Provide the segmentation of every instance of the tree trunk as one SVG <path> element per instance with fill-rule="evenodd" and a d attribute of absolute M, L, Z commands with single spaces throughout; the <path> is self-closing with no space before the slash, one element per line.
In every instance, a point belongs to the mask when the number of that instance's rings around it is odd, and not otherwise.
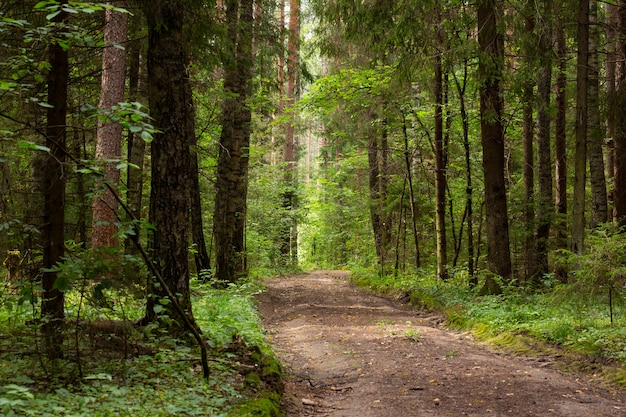
<path fill-rule="evenodd" d="M 503 106 L 500 87 L 503 70 L 503 41 L 497 26 L 497 17 L 499 13 L 496 0 L 478 0 L 478 37 L 480 49 L 479 59 L 481 140 L 483 151 L 483 163 L 487 244 L 487 267 L 492 274 L 502 277 L 506 281 L 510 280 L 512 271 L 511 266 L 505 176 L 504 135 L 502 117 Z M 501 289 L 498 283 L 492 276 L 488 274 L 482 293 L 499 293 Z"/>
<path fill-rule="evenodd" d="M 614 120 L 615 131 L 614 144 L 614 204 L 613 217 L 618 227 L 622 228 L 626 227 L 626 1 L 620 0 L 618 4 L 619 6 L 619 23 L 618 36 L 619 42 L 618 47 L 619 52 L 615 94 L 610 101 L 611 110 L 610 111 Z"/>
<path fill-rule="evenodd" d="M 435 58 L 433 83 L 435 100 L 434 131 L 435 136 L 434 140 L 435 156 L 435 175 L 436 227 L 437 277 L 445 281 L 448 277 L 447 264 L 447 246 L 445 214 L 446 204 L 446 174 L 443 131 L 443 78 L 441 56 L 437 55 Z"/>
<path fill-rule="evenodd" d="M 550 111 L 552 67 L 552 10 L 553 6 L 551 0 L 544 0 L 542 14 L 543 20 L 539 28 L 540 32 L 538 84 L 537 116 L 538 122 L 537 148 L 538 194 L 536 241 L 536 268 L 533 272 L 532 277 L 533 283 L 537 284 L 542 277 L 548 273 L 548 242 L 553 215 L 552 165 L 551 160 L 550 131 L 551 118 Z"/>
<path fill-rule="evenodd" d="M 126 70 L 126 49 L 120 49 L 119 45 L 126 47 L 127 35 L 127 13 L 106 9 L 105 14 L 105 22 L 104 45 L 102 60 L 102 69 L 101 92 L 99 107 L 101 111 L 110 112 L 113 107 L 124 101 L 124 94 Z M 93 202 L 92 211 L 92 247 L 106 246 L 117 247 L 118 241 L 115 235 L 117 231 L 117 201 L 111 190 L 103 185 L 101 181 L 96 181 L 96 195 Z M 121 146 L 123 129 L 122 125 L 109 119 L 98 119 L 95 159 L 104 161 L 104 176 L 102 180 L 107 182 L 114 188 L 118 187 L 120 179 L 120 171 L 116 166 L 118 162 L 109 162 L 121 159 Z"/>
<path fill-rule="evenodd" d="M 536 268 L 535 211 L 535 184 L 534 173 L 535 169 L 534 152 L 534 93 L 535 79 L 529 74 L 524 83 L 523 92 L 523 120 L 524 166 L 523 170 L 524 186 L 524 214 L 525 230 L 524 253 L 525 261 L 524 280 L 529 280 Z M 534 39 L 535 19 L 535 12 L 534 3 L 529 1 L 526 8 L 525 27 L 525 36 L 529 39 Z M 535 50 L 533 45 L 527 40 L 525 44 L 526 56 L 526 64 L 531 72 L 535 67 Z"/>
<path fill-rule="evenodd" d="M 461 83 L 454 72 L 453 73 L 458 94 L 459 100 L 460 112 L 463 129 L 463 142 L 465 161 L 466 188 L 465 193 L 467 217 L 467 226 L 468 240 L 467 244 L 468 258 L 468 267 L 469 283 L 472 288 L 478 284 L 474 269 L 474 258 L 473 213 L 473 197 L 472 174 L 471 155 L 469 137 L 469 121 L 465 101 L 465 95 L 467 84 L 467 75 L 468 63 L 465 59 L 463 70 L 463 82 Z"/>
<path fill-rule="evenodd" d="M 392 242 L 391 236 L 392 222 L 386 210 L 388 172 L 387 167 L 387 156 L 388 150 L 386 125 L 382 125 L 382 131 L 372 128 L 368 135 L 368 157 L 369 179 L 370 205 L 370 212 L 375 242 L 376 252 L 379 264 L 381 268 L 381 275 L 385 275 L 385 267 L 388 260 L 389 250 L 389 246 Z M 375 120 L 375 115 L 370 113 L 367 118 L 366 123 L 371 120 Z"/>
<path fill-rule="evenodd" d="M 178 296 L 178 302 L 188 317 L 192 317 L 189 281 L 188 251 L 190 218 L 189 199 L 190 134 L 193 130 L 193 102 L 190 82 L 186 67 L 188 61 L 184 49 L 183 30 L 186 1 L 161 0 L 156 2 L 144 2 L 144 8 L 148 23 L 148 53 L 147 60 L 150 110 L 156 127 L 160 132 L 155 134 L 151 146 L 151 172 L 150 221 L 153 227 L 151 239 L 153 263 L 171 291 Z M 150 279 L 149 284 L 149 293 L 146 312 L 146 321 L 157 320 L 157 314 L 162 307 L 171 318 L 178 322 L 180 327 L 169 329 L 179 333 L 183 322 L 171 304 L 160 304 L 160 300 L 167 298 L 167 290 Z"/>
<path fill-rule="evenodd" d="M 247 197 L 251 112 L 245 103 L 251 94 L 252 62 L 252 33 L 253 9 L 251 0 L 228 0 L 225 6 L 230 50 L 224 62 L 224 90 L 229 96 L 222 104 L 223 116 L 216 186 L 216 197 L 214 218 L 215 258 L 215 276 L 219 281 L 234 282 L 247 274 L 245 245 L 246 197 Z"/>
<path fill-rule="evenodd" d="M 291 265 L 297 265 L 297 219 L 295 215 L 295 209 L 297 205 L 297 148 L 295 134 L 295 114 L 291 112 L 289 120 L 286 125 L 284 157 L 285 165 L 285 190 L 283 194 L 283 206 L 286 218 L 283 226 L 282 241 L 280 245 L 283 261 Z M 300 0 L 290 0 L 289 17 L 289 31 L 287 51 L 287 77 L 285 101 L 288 108 L 295 104 L 296 85 L 298 66 L 300 18 Z"/>
<path fill-rule="evenodd" d="M 588 91 L 588 73 L 589 15 L 589 0 L 579 0 L 578 19 L 578 30 L 577 41 L 578 45 L 577 64 L 576 109 L 576 137 L 574 171 L 574 188 L 572 222 L 571 243 L 571 250 L 575 253 L 584 253 L 584 241 L 585 221 L 584 217 L 585 195 L 586 165 L 586 154 L 588 111 L 587 103 Z"/>
<path fill-rule="evenodd" d="M 42 237 L 43 255 L 42 299 L 41 314 L 43 320 L 42 331 L 44 336 L 46 356 L 51 360 L 63 357 L 64 292 L 55 286 L 58 274 L 50 269 L 63 260 L 64 255 L 65 191 L 66 125 L 67 103 L 67 90 L 69 73 L 68 52 L 57 43 L 49 45 L 48 101 L 46 129 L 46 146 L 50 149 L 43 166 L 44 220 Z M 63 10 L 51 20 L 63 27 L 69 15 Z"/>
<path fill-rule="evenodd" d="M 132 214 L 127 216 L 127 221 L 134 222 L 132 226 L 133 234 L 131 234 L 125 243 L 125 251 L 128 253 L 137 253 L 136 244 L 139 241 L 141 228 L 139 222 L 135 222 L 141 219 L 142 198 L 143 190 L 143 180 L 145 149 L 146 145 L 140 135 L 129 131 L 127 139 L 127 157 L 130 165 L 127 170 L 127 184 L 126 203 Z M 140 93 L 141 85 L 143 85 L 141 73 L 141 60 L 140 45 L 134 44 L 129 47 L 130 62 L 129 60 L 129 94 L 130 100 L 136 101 Z"/>
<path fill-rule="evenodd" d="M 403 113 L 403 127 L 404 149 L 404 155 L 406 171 L 406 177 L 408 182 L 410 202 L 412 226 L 412 230 L 414 238 L 415 260 L 416 269 L 421 267 L 421 261 L 418 232 L 417 231 L 417 210 L 413 185 L 413 179 L 411 163 L 411 158 L 409 150 L 409 144 L 408 139 L 406 118 Z"/>
<path fill-rule="evenodd" d="M 555 224 L 556 234 L 556 244 L 557 248 L 564 249 L 568 247 L 567 240 L 566 223 L 567 205 L 566 134 L 567 129 L 566 122 L 567 100 L 566 96 L 567 80 L 567 52 L 564 28 L 564 20 L 562 3 L 557 1 L 555 4 L 556 25 L 555 26 L 556 31 L 555 35 L 556 51 L 558 62 L 558 73 L 556 77 L 556 90 L 555 145 L 555 182 L 556 188 L 555 205 L 555 209 L 557 216 Z M 566 281 L 566 274 L 562 267 L 558 266 L 556 270 L 557 277 L 562 281 Z"/>
<path fill-rule="evenodd" d="M 204 225 L 202 213 L 202 203 L 200 187 L 199 174 L 198 153 L 197 138 L 194 131 L 189 133 L 191 139 L 190 166 L 190 188 L 189 190 L 192 240 L 194 247 L 194 257 L 196 269 L 199 279 L 203 273 L 211 270 L 210 259 L 207 248 L 204 231 Z"/>
<path fill-rule="evenodd" d="M 592 204 L 591 227 L 594 228 L 608 220 L 608 204 L 603 151 L 604 137 L 604 129 L 601 125 L 600 113 L 598 44 L 600 40 L 600 29 L 598 25 L 598 0 L 590 0 L 589 50 L 588 81 L 589 85 L 588 106 L 588 126 L 589 132 L 587 146 Z"/>
<path fill-rule="evenodd" d="M 616 78 L 617 62 L 619 49 L 618 42 L 619 12 L 619 8 L 617 4 L 606 3 L 606 37 L 607 49 L 605 66 L 606 70 L 606 93 L 608 100 L 615 95 Z M 614 163 L 614 144 L 615 130 L 614 121 L 609 112 L 608 113 L 606 131 L 606 175 L 613 180 L 615 170 Z M 610 188 L 607 192 L 607 199 L 609 204 L 614 201 L 614 190 Z M 614 213 L 610 207 L 607 211 L 607 215 L 611 221 Z"/>

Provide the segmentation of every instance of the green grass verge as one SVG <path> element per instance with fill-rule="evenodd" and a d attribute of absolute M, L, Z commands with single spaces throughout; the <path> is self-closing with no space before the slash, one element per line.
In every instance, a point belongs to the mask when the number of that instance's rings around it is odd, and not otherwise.
<path fill-rule="evenodd" d="M 626 301 L 617 297 L 612 298 L 613 318 L 611 322 L 608 298 L 599 291 L 581 291 L 578 287 L 570 285 L 555 285 L 538 292 L 530 292 L 520 288 L 506 288 L 504 294 L 495 296 L 479 296 L 477 291 L 468 287 L 466 277 L 456 276 L 445 282 L 437 281 L 431 273 L 401 277 L 381 277 L 371 270 L 358 269 L 351 276 L 352 281 L 359 286 L 381 293 L 403 297 L 417 308 L 441 311 L 451 328 L 471 332 L 477 339 L 512 352 L 531 356 L 540 355 L 558 356 L 560 365 L 568 369 L 602 375 L 605 379 L 626 387 Z"/>

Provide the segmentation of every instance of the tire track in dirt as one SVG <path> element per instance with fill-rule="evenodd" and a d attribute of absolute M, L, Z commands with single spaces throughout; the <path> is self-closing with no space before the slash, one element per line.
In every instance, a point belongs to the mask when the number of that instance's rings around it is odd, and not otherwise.
<path fill-rule="evenodd" d="M 545 359 L 513 357 L 494 352 L 474 342 L 470 335 L 439 328 L 440 317 L 409 309 L 395 301 L 367 293 L 347 283 L 347 271 L 317 271 L 311 273 L 280 278 L 266 281 L 267 291 L 259 296 L 258 305 L 273 346 L 291 376 L 286 386 L 284 406 L 288 417 L 310 416 L 355 417 L 417 417 L 462 416 L 485 417 L 508 416 L 559 416 L 563 417 L 626 416 L 625 392 L 600 386 L 598 382 L 550 369 Z"/>

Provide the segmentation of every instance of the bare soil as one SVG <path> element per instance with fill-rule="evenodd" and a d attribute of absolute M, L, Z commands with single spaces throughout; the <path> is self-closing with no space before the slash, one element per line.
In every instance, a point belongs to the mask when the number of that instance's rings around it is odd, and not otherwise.
<path fill-rule="evenodd" d="M 474 341 L 471 335 L 446 329 L 442 318 L 430 312 L 414 310 L 398 301 L 368 293 L 349 284 L 346 271 L 318 271 L 307 274 L 284 277 L 266 281 L 267 291 L 259 296 L 259 308 L 273 345 L 289 376 L 285 389 L 284 408 L 287 416 L 406 417 L 472 416 L 476 417 L 521 416 L 626 416 L 626 392 L 602 384 L 600 380 L 562 372 L 552 368 L 553 359 L 518 357 L 495 351 Z"/>

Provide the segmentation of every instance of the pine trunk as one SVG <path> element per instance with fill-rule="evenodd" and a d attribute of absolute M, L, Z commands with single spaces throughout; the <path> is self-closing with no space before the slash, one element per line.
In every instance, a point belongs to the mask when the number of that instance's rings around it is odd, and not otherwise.
<path fill-rule="evenodd" d="M 252 0 L 242 0 L 240 5 L 237 0 L 225 1 L 225 13 L 228 30 L 230 50 L 224 63 L 224 90 L 230 95 L 222 104 L 223 115 L 216 185 L 216 197 L 214 218 L 215 260 L 215 277 L 221 282 L 235 282 L 247 274 L 245 243 L 246 199 L 247 198 L 251 112 L 245 103 L 251 94 L 252 62 L 252 36 L 253 4 Z"/>
<path fill-rule="evenodd" d="M 542 13 L 543 19 L 539 28 L 540 32 L 539 58 L 537 110 L 538 127 L 537 140 L 538 199 L 537 212 L 536 249 L 536 268 L 533 272 L 532 279 L 535 284 L 548 272 L 548 242 L 553 215 L 553 203 L 551 149 L 550 143 L 552 58 L 552 0 L 544 0 Z"/>
<path fill-rule="evenodd" d="M 618 1 L 619 9 L 619 27 L 618 31 L 619 47 L 618 65 L 616 77 L 616 86 L 615 93 L 610 103 L 612 109 L 609 111 L 613 114 L 615 131 L 614 144 L 614 220 L 618 227 L 622 228 L 626 227 L 626 1 L 622 0 Z"/>
<path fill-rule="evenodd" d="M 178 296 L 178 302 L 188 317 L 192 317 L 189 283 L 188 249 L 189 241 L 189 198 L 190 134 L 193 130 L 193 101 L 190 81 L 186 68 L 187 60 L 183 45 L 183 29 L 186 1 L 161 1 L 144 3 L 144 9 L 148 18 L 148 53 L 147 60 L 150 110 L 156 127 L 161 133 L 155 134 L 151 146 L 151 172 L 150 221 L 153 227 L 151 239 L 152 249 L 151 253 L 154 264 L 171 291 Z M 182 326 L 183 321 L 171 304 L 161 304 L 159 300 L 167 298 L 167 290 L 150 279 L 146 313 L 146 321 L 156 320 L 159 309 L 164 308 L 170 317 Z"/>
<path fill-rule="evenodd" d="M 600 29 L 598 25 L 598 0 L 590 0 L 589 50 L 588 81 L 589 88 L 588 101 L 588 133 L 587 151 L 588 155 L 592 205 L 591 222 L 591 227 L 594 228 L 608 220 L 608 204 L 603 151 L 604 137 L 604 129 L 601 125 L 600 110 L 600 99 L 598 46 L 600 39 Z"/>
<path fill-rule="evenodd" d="M 41 316 L 43 320 L 42 330 L 44 337 L 46 355 L 50 360 L 63 358 L 64 292 L 55 287 L 57 273 L 51 270 L 57 263 L 63 261 L 65 230 L 65 184 L 66 134 L 67 92 L 69 72 L 68 53 L 59 44 L 53 43 L 49 47 L 48 102 L 46 130 L 46 145 L 50 150 L 43 165 L 44 223 L 42 236 L 43 256 L 43 263 Z M 62 10 L 51 22 L 64 24 L 69 16 Z"/>
<path fill-rule="evenodd" d="M 503 41 L 497 26 L 497 17 L 499 13 L 496 0 L 478 0 L 478 17 L 480 56 L 479 54 L 481 140 L 483 152 L 483 163 L 487 244 L 487 264 L 488 270 L 506 281 L 510 280 L 512 271 L 510 254 L 508 220 L 505 177 L 504 134 L 502 118 L 503 106 L 500 85 L 503 69 Z M 482 293 L 498 293 L 502 290 L 492 275 L 488 275 Z"/>
<path fill-rule="evenodd" d="M 98 119 L 95 159 L 104 161 L 104 176 L 102 181 L 96 181 L 96 196 L 93 201 L 92 214 L 92 247 L 106 246 L 113 247 L 118 246 L 118 241 L 115 235 L 117 231 L 117 199 L 111 190 L 102 183 L 106 182 L 116 190 L 120 180 L 120 172 L 115 161 L 121 159 L 121 146 L 123 129 L 122 125 L 109 119 Z M 127 37 L 127 14 L 108 9 L 105 12 L 105 24 L 104 45 L 102 60 L 102 69 L 101 92 L 99 107 L 101 111 L 110 112 L 113 107 L 124 101 L 124 93 L 126 73 L 126 50 L 119 47 L 120 45 L 125 48 Z"/>
<path fill-rule="evenodd" d="M 435 59 L 434 70 L 434 81 L 433 79 L 435 102 L 434 132 L 435 136 L 434 144 L 435 152 L 435 173 L 436 229 L 437 275 L 439 279 L 445 280 L 448 278 L 447 263 L 447 246 L 445 213 L 446 205 L 446 173 L 444 147 L 443 122 L 443 78 L 441 56 L 437 55 Z"/>
<path fill-rule="evenodd" d="M 576 136 L 574 170 L 574 187 L 571 240 L 571 250 L 575 253 L 584 253 L 584 245 L 585 219 L 584 217 L 585 195 L 586 166 L 588 111 L 588 73 L 589 27 L 589 0 L 579 0 L 578 19 L 578 30 L 577 41 L 578 45 L 577 64 L 576 109 Z"/>

